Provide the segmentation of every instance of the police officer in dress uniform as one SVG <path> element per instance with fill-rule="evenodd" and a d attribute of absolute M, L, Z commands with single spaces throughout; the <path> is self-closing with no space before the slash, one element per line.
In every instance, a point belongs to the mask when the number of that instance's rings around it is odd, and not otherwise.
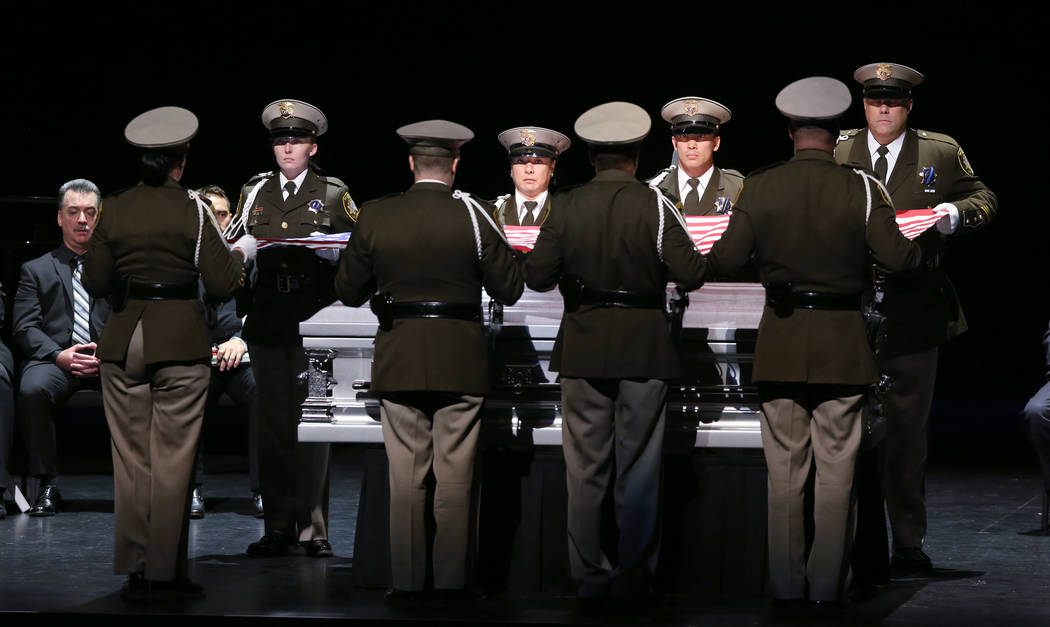
<path fill-rule="evenodd" d="M 514 193 L 498 197 L 494 203 L 497 208 L 493 216 L 499 224 L 515 226 L 542 226 L 550 212 L 550 200 L 549 189 L 558 157 L 569 148 L 571 141 L 563 133 L 540 127 L 516 127 L 504 131 L 498 136 L 498 140 L 508 152 L 510 163 L 510 175 L 515 187 Z"/>
<path fill-rule="evenodd" d="M 112 439 L 114 467 L 114 572 L 129 575 L 121 596 L 131 602 L 202 597 L 202 588 L 187 578 L 188 509 L 191 489 L 190 477 L 208 389 L 210 342 L 198 295 L 198 275 L 212 298 L 224 299 L 232 296 L 243 280 L 242 253 L 246 259 L 255 251 L 251 238 L 243 238 L 230 252 L 199 197 L 178 184 L 185 167 L 188 143 L 198 129 L 197 117 L 179 107 L 163 107 L 142 113 L 126 126 L 125 135 L 130 144 L 144 149 L 140 157 L 142 183 L 104 199 L 85 259 L 82 280 L 87 292 L 96 298 L 110 297 L 114 305 L 98 343 L 104 407 Z"/>
<path fill-rule="evenodd" d="M 790 84 L 777 95 L 776 106 L 788 119 L 795 150 L 792 160 L 749 174 L 726 231 L 708 256 L 713 272 L 733 271 L 754 255 L 766 290 L 766 304 L 760 324 L 753 377 L 759 387 L 763 447 L 768 469 L 768 550 L 774 609 L 806 605 L 806 588 L 810 602 L 833 603 L 843 601 L 848 569 L 848 546 L 854 532 L 850 514 L 855 459 L 860 442 L 866 386 L 878 380 L 877 366 L 867 340 L 860 299 L 867 275 L 865 264 L 869 247 L 879 264 L 890 271 L 916 268 L 922 256 L 918 246 L 899 233 L 890 201 L 880 184 L 864 172 L 837 165 L 832 157 L 839 117 L 851 103 L 848 87 L 833 78 L 811 77 Z M 812 464 L 816 464 L 813 503 L 813 545 L 806 555 L 804 489 Z"/>
<path fill-rule="evenodd" d="M 950 213 L 917 239 L 923 251 L 923 266 L 885 279 L 876 267 L 877 278 L 875 299 L 885 319 L 885 342 L 878 353 L 879 369 L 893 380 L 882 405 L 887 429 L 878 455 L 882 487 L 893 536 L 893 567 L 903 573 L 931 568 L 931 560 L 922 550 L 926 531 L 925 482 L 928 420 L 936 374 L 938 347 L 968 328 L 958 298 L 940 263 L 948 237 L 975 232 L 989 223 L 997 211 L 997 197 L 975 175 L 961 147 L 951 137 L 906 126 L 913 103 L 911 90 L 924 81 L 923 75 L 911 68 L 895 63 L 873 63 L 857 69 L 853 77 L 863 85 L 863 105 L 868 128 L 843 131 L 834 154 L 838 162 L 872 171 L 886 184 L 896 210 L 926 208 L 945 209 Z"/>
<path fill-rule="evenodd" d="M 258 557 L 282 555 L 298 543 L 309 557 L 331 557 L 333 550 L 328 540 L 329 443 L 297 443 L 297 428 L 301 415 L 300 406 L 308 391 L 296 379 L 308 367 L 298 324 L 335 300 L 332 284 L 338 253 L 330 250 L 316 251 L 300 246 L 280 246 L 261 250 L 252 273 L 250 302 L 242 303 L 247 315 L 242 336 L 248 343 L 258 395 L 260 486 L 265 508 L 265 534 L 247 548 L 247 555 Z M 242 189 L 237 211 L 250 233 L 258 238 L 299 238 L 317 234 L 351 232 L 358 211 L 345 185 L 340 179 L 319 175 L 309 161 L 318 151 L 317 138 L 325 133 L 329 123 L 320 109 L 299 100 L 278 100 L 264 107 L 261 120 L 270 133 L 278 171 L 256 175 Z"/>
<path fill-rule="evenodd" d="M 588 146 L 589 158 L 597 173 L 590 182 L 555 196 L 550 214 L 525 265 L 526 282 L 533 290 L 546 291 L 561 283 L 566 308 L 551 357 L 551 370 L 560 372 L 562 396 L 562 435 L 567 474 L 569 555 L 572 578 L 578 583 L 577 598 L 582 605 L 600 604 L 610 593 L 618 599 L 647 599 L 660 551 L 660 475 L 667 388 L 666 381 L 681 375 L 664 314 L 665 288 L 670 279 L 691 290 L 701 285 L 706 265 L 674 211 L 659 202 L 656 192 L 635 179 L 640 143 L 650 130 L 650 116 L 636 104 L 613 102 L 594 107 L 576 119 L 575 132 Z M 616 517 L 619 528 L 619 561 L 613 571 L 601 549 L 601 505 L 610 482 L 614 482 Z"/>
<path fill-rule="evenodd" d="M 720 148 L 720 127 L 731 119 L 731 111 L 720 103 L 704 98 L 690 96 L 674 100 L 666 104 L 661 111 L 662 118 L 671 124 L 672 145 L 677 155 L 677 164 L 663 170 L 650 180 L 668 197 L 684 216 L 705 216 L 729 213 L 740 191 L 744 176 L 736 170 L 725 170 L 714 165 L 714 154 Z"/>
<path fill-rule="evenodd" d="M 468 128 L 441 119 L 401 126 L 397 132 L 410 146 L 409 165 L 416 182 L 407 190 L 363 205 L 358 225 L 341 260 L 335 284 L 338 296 L 348 306 L 359 306 L 374 295 L 372 305 L 381 325 L 376 337 L 370 389 L 381 396 L 381 417 L 390 475 L 391 600 L 417 596 L 423 591 L 428 557 L 425 527 L 426 477 L 432 469 L 436 483 L 433 498 L 433 515 L 436 525 L 432 554 L 434 588 L 470 594 L 467 566 L 474 464 L 480 424 L 478 412 L 489 389 L 487 360 L 488 346 L 482 329 L 480 300 L 482 287 L 497 301 L 511 306 L 523 291 L 521 274 L 511 249 L 490 217 L 491 208 L 450 189 L 459 163 L 459 148 L 474 135 Z"/>

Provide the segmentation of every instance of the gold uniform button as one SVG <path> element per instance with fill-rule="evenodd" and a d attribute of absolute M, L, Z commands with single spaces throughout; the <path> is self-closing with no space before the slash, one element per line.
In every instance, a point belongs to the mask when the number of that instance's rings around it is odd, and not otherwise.
<path fill-rule="evenodd" d="M 282 222 L 281 225 L 282 229 L 287 229 L 288 227 L 288 223 L 286 222 Z"/>

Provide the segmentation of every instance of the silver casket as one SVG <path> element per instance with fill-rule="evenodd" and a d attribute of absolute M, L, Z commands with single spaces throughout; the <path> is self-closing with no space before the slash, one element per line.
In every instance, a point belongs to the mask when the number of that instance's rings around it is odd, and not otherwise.
<path fill-rule="evenodd" d="M 755 342 L 765 296 L 763 286 L 753 283 L 710 283 L 688 294 L 688 305 L 681 317 L 681 330 L 674 326 L 684 376 L 670 384 L 665 449 L 703 448 L 761 448 L 757 393 L 750 379 Z M 500 308 L 483 295 L 484 324 L 493 343 L 491 387 L 483 412 L 483 442 L 540 446 L 561 445 L 560 387 L 556 374 L 549 371 L 550 357 L 563 312 L 563 300 L 558 290 L 543 293 L 527 290 L 513 307 Z M 310 366 L 304 375 L 309 389 L 298 430 L 300 442 L 382 443 L 378 398 L 369 389 L 374 337 L 379 323 L 368 307 L 351 308 L 335 302 L 299 325 Z M 673 286 L 668 287 L 669 308 L 675 299 Z"/>

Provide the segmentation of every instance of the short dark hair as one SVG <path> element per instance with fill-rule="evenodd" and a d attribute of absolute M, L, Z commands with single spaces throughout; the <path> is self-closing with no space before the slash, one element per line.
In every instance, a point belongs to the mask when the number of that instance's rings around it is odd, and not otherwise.
<path fill-rule="evenodd" d="M 221 187 L 217 185 L 207 185 L 197 190 L 197 193 L 202 196 L 217 196 L 229 202 L 229 199 Z"/>
<path fill-rule="evenodd" d="M 156 187 L 163 185 L 172 170 L 180 164 L 189 152 L 189 144 L 181 144 L 176 146 L 154 149 L 147 149 L 140 153 L 139 162 L 140 174 L 144 183 Z"/>
<path fill-rule="evenodd" d="M 598 171 L 609 169 L 619 169 L 629 166 L 633 167 L 639 158 L 640 150 L 640 142 L 616 145 L 598 144 L 588 144 L 588 159 Z"/>
<path fill-rule="evenodd" d="M 419 175 L 432 174 L 436 174 L 445 175 L 451 173 L 454 158 L 429 155 L 413 155 L 413 172 Z"/>

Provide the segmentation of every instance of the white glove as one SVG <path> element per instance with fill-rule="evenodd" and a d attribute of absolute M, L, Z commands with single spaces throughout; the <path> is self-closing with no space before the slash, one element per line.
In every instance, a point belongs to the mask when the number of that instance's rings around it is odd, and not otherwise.
<path fill-rule="evenodd" d="M 938 220 L 934 225 L 938 232 L 947 235 L 954 233 L 958 227 L 960 219 L 959 211 L 956 206 L 950 203 L 941 203 L 934 207 L 935 210 L 947 209 L 949 213 Z"/>
<path fill-rule="evenodd" d="M 245 234 L 238 239 L 232 246 L 233 250 L 240 250 L 244 258 L 245 263 L 251 262 L 256 257 L 257 249 L 257 242 L 255 237 L 249 234 Z"/>
<path fill-rule="evenodd" d="M 328 249 L 314 249 L 314 252 L 321 258 L 327 261 L 331 264 L 334 265 L 338 264 L 341 250 L 337 248 L 332 248 Z M 327 234 L 320 232 L 312 232 L 310 236 L 322 236 Z"/>

